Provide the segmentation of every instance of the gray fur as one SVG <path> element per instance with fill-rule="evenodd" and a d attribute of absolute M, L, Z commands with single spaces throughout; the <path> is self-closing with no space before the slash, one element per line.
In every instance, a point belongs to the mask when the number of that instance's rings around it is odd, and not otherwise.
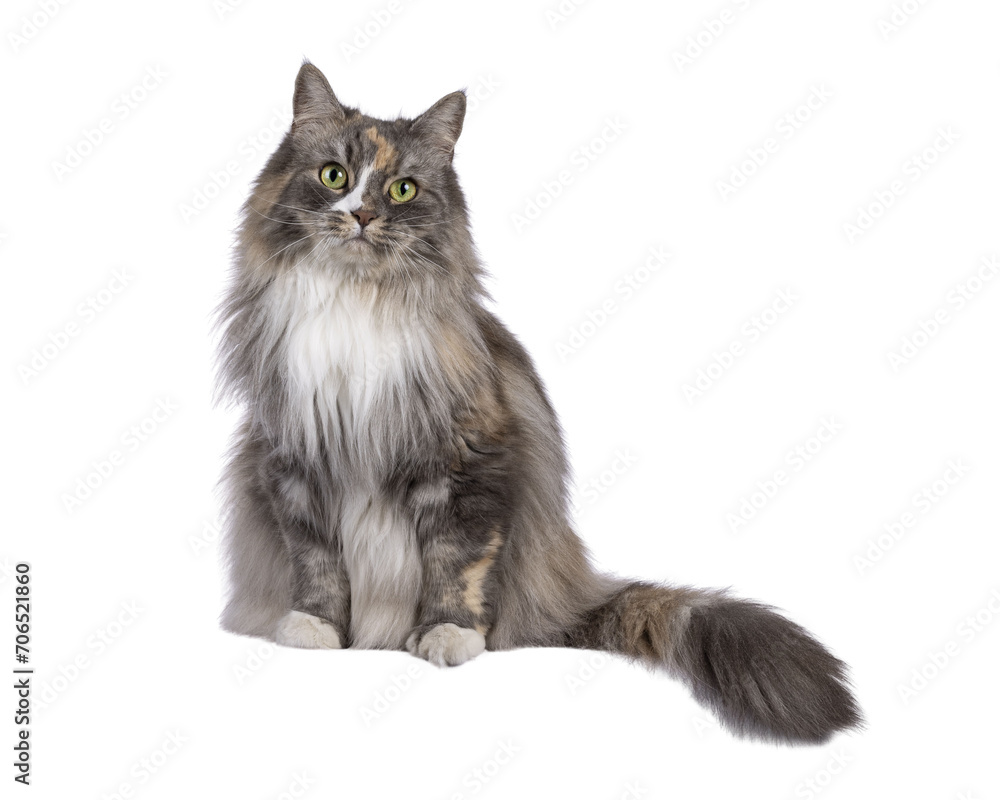
<path fill-rule="evenodd" d="M 341 104 L 318 69 L 306 63 L 296 79 L 293 126 L 267 164 L 244 207 L 230 289 L 221 307 L 220 396 L 246 409 L 226 471 L 227 509 L 224 538 L 232 590 L 221 623 L 234 633 L 289 640 L 282 626 L 309 617 L 337 632 L 303 634 L 303 645 L 405 649 L 439 663 L 459 663 L 482 649 L 498 650 L 527 646 L 593 647 L 637 658 L 676 674 L 738 734 L 813 743 L 860 722 L 841 664 L 799 627 L 763 607 L 717 593 L 630 582 L 596 573 L 568 520 L 566 451 L 554 412 L 527 351 L 485 306 L 482 271 L 471 237 L 467 209 L 451 160 L 465 112 L 464 94 L 449 94 L 417 119 L 378 120 Z M 338 191 L 321 184 L 319 170 L 332 161 L 346 168 L 351 182 Z M 404 205 L 390 199 L 386 187 L 398 177 L 417 182 L 417 198 Z"/>

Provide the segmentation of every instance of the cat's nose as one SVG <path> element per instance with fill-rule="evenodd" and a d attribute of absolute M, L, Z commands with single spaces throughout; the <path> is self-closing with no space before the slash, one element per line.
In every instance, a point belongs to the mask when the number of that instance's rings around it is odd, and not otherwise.
<path fill-rule="evenodd" d="M 359 223 L 361 228 L 365 228 L 371 221 L 375 219 L 377 215 L 373 212 L 362 209 L 352 212 L 352 214 Z"/>

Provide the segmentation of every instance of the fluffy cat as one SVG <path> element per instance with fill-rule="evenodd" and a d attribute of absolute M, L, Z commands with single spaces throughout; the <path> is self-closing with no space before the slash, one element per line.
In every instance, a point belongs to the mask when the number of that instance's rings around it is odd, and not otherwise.
<path fill-rule="evenodd" d="M 673 587 L 597 574 L 568 518 L 566 457 L 559 424 L 528 353 L 483 303 L 482 271 L 451 156 L 465 119 L 465 94 L 449 94 L 415 119 L 379 120 L 341 104 L 322 73 L 307 61 L 296 78 L 291 128 L 261 173 L 243 210 L 231 286 L 220 310 L 222 395 L 246 409 L 224 477 L 228 500 L 224 541 L 232 590 L 221 621 L 226 629 L 296 647 L 405 649 L 438 665 L 458 665 L 485 651 L 532 646 L 594 648 L 628 656 L 676 676 L 737 735 L 794 743 L 817 743 L 860 723 L 860 713 L 847 686 L 845 666 L 803 629 L 764 606 L 712 590 Z"/>

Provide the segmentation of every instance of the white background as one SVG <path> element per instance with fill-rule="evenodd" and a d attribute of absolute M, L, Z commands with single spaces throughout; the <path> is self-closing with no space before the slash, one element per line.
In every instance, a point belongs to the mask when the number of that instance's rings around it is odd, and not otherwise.
<path fill-rule="evenodd" d="M 1000 587 L 997 515 L 999 280 L 968 283 L 999 249 L 997 5 L 986 1 L 907 3 L 890 31 L 891 3 L 619 2 L 554 3 L 320 2 L 35 3 L 15 0 L 0 18 L 3 126 L 0 258 L 4 269 L 5 508 L 0 593 L 13 605 L 13 564 L 32 563 L 34 695 L 32 788 L 16 793 L 41 797 L 623 797 L 1000 797 L 996 766 Z M 212 310 L 223 290 L 238 205 L 287 122 L 294 76 L 304 55 L 323 69 L 342 100 L 377 116 L 414 115 L 456 87 L 476 93 L 456 155 L 499 314 L 530 348 L 564 425 L 576 474 L 579 528 L 602 568 L 652 579 L 722 587 L 778 605 L 849 662 L 869 728 L 819 748 L 784 748 L 737 741 L 714 726 L 677 683 L 614 659 L 561 650 L 488 654 L 456 670 L 439 671 L 402 653 L 281 651 L 217 629 L 224 588 L 213 532 L 220 510 L 213 491 L 236 413 L 212 408 Z M 745 351 L 692 403 L 681 390 L 736 340 Z M 726 519 L 779 469 L 789 479 L 736 531 Z M 897 370 L 888 357 L 940 310 L 949 320 Z M 904 190 L 860 237 L 844 230 L 896 180 Z M 719 189 L 769 137 L 778 146 L 735 193 Z M 788 288 L 796 299 L 755 342 L 742 332 Z M 11 784 L 14 690 L 4 691 L 3 782 Z M 791 128 L 780 121 L 808 100 L 813 86 L 830 97 Z M 160 402 L 177 409 L 135 441 L 129 434 Z M 673 256 L 651 276 L 642 271 L 648 248 L 661 246 Z M 809 439 L 831 416 L 841 430 L 821 447 Z M 611 119 L 626 127 L 607 147 L 592 144 Z M 979 288 L 961 309 L 947 298 L 958 284 Z M 3 625 L 3 662 L 13 666 L 10 610 Z M 878 537 L 905 513 L 913 523 L 896 539 Z M 614 288 L 627 276 L 648 278 L 630 298 Z M 82 503 L 66 503 L 87 476 L 98 485 Z M 516 224 L 531 200 L 547 207 L 527 226 Z M 556 196 L 545 187 L 565 169 L 572 180 Z M 106 479 L 94 474 L 116 449 L 122 456 Z M 962 464 L 961 479 L 940 484 L 951 460 Z M 606 301 L 615 303 L 603 324 L 586 323 Z M 102 295 L 117 269 L 128 285 Z M 872 548 L 880 560 L 866 569 L 855 560 Z M 809 462 L 793 462 L 796 446 L 813 447 Z M 618 450 L 635 463 L 613 475 Z M 571 354 L 563 350 L 574 331 L 586 336 Z M 939 491 L 926 513 L 914 496 Z"/>

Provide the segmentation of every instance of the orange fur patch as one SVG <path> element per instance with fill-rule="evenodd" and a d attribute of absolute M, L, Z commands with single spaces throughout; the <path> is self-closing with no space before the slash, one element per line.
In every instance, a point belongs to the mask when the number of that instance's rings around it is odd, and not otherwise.
<path fill-rule="evenodd" d="M 396 157 L 396 152 L 393 146 L 380 134 L 375 126 L 373 126 L 365 130 L 366 135 L 376 146 L 376 155 L 374 166 L 377 171 L 387 171 L 389 166 Z"/>
<path fill-rule="evenodd" d="M 466 607 L 474 614 L 478 616 L 482 614 L 484 598 L 483 593 L 483 584 L 502 541 L 499 531 L 494 530 L 488 543 L 483 557 L 466 567 L 462 573 L 465 584 L 463 595 L 463 601 Z"/>

